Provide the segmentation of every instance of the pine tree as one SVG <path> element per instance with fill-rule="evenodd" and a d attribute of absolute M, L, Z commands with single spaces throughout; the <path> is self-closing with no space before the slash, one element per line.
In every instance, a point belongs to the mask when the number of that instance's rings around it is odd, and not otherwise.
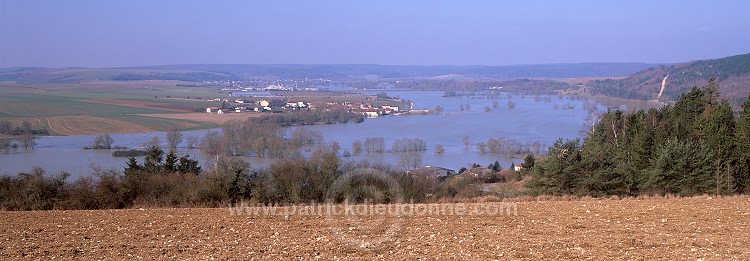
<path fill-rule="evenodd" d="M 703 113 L 706 106 L 703 90 L 695 86 L 687 93 L 683 94 L 675 104 L 671 117 L 671 130 L 674 132 L 669 136 L 682 140 L 689 138 L 696 140 L 701 138 L 702 132 L 695 130 L 697 121 Z"/>
<path fill-rule="evenodd" d="M 184 174 L 192 173 L 193 174 L 198 174 L 202 172 L 202 168 L 200 166 L 198 161 L 196 160 L 190 159 L 188 155 L 184 156 L 179 159 L 179 164 L 178 169 L 179 173 Z"/>
<path fill-rule="evenodd" d="M 675 138 L 671 140 L 659 148 L 656 154 L 652 167 L 649 172 L 649 178 L 642 188 L 650 191 L 684 195 L 693 195 L 712 192 L 715 185 L 715 180 L 713 174 L 715 169 L 712 161 L 713 156 L 710 150 L 701 147 L 698 143 L 691 141 L 681 141 Z"/>
<path fill-rule="evenodd" d="M 735 121 L 732 109 L 728 102 L 724 99 L 710 114 L 708 114 L 704 130 L 705 132 L 704 137 L 706 138 L 702 142 L 704 146 L 712 150 L 714 157 L 714 166 L 717 184 L 716 193 L 721 194 L 733 192 L 735 187 L 733 182 L 726 180 L 735 175 L 733 172 L 738 159 L 735 153 L 736 138 L 735 133 Z"/>
<path fill-rule="evenodd" d="M 750 192 L 750 94 L 747 100 L 742 104 L 742 109 L 737 120 L 735 132 L 736 141 L 735 154 L 737 158 L 737 163 L 734 178 L 736 189 L 742 192 Z"/>
<path fill-rule="evenodd" d="M 152 174 L 156 174 L 161 173 L 162 168 L 163 152 L 158 146 L 153 145 L 149 147 L 148 153 L 145 159 L 144 166 L 145 171 Z"/>
<path fill-rule="evenodd" d="M 564 141 L 560 138 L 549 148 L 546 160 L 536 165 L 531 173 L 532 179 L 524 185 L 531 190 L 528 192 L 533 195 L 546 194 L 559 195 L 572 194 L 578 190 L 580 183 L 579 174 L 581 170 L 581 148 L 579 139 L 569 140 Z"/>
<path fill-rule="evenodd" d="M 532 169 L 534 167 L 535 163 L 535 157 L 531 154 L 529 154 L 525 157 L 523 167 L 528 170 Z"/>
<path fill-rule="evenodd" d="M 125 176 L 130 175 L 140 172 L 143 168 L 144 167 L 140 165 L 135 158 L 131 156 L 132 157 L 128 157 L 127 165 L 124 171 Z"/>
<path fill-rule="evenodd" d="M 174 173 L 178 171 L 178 160 L 173 150 L 170 150 L 165 159 L 163 166 L 163 170 L 167 173 Z"/>
<path fill-rule="evenodd" d="M 498 172 L 502 170 L 501 164 L 496 160 L 492 165 L 492 167 L 493 171 Z"/>

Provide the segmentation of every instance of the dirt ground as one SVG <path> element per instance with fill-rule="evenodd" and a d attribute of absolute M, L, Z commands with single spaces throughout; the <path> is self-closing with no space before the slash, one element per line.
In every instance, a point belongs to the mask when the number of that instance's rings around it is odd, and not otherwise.
<path fill-rule="evenodd" d="M 118 133 L 141 132 L 152 132 L 156 130 L 134 123 L 92 116 L 60 116 L 48 118 L 47 120 L 50 131 L 61 135 L 82 135 L 102 133 Z"/>
<path fill-rule="evenodd" d="M 0 212 L 0 259 L 30 258 L 35 259 L 132 259 L 136 258 L 257 259 L 287 260 L 292 259 L 433 259 L 437 258 L 478 260 L 499 259 L 591 259 L 750 260 L 750 197 L 713 198 L 712 197 L 609 200 L 535 201 L 512 203 L 482 203 L 434 205 L 404 205 L 401 212 L 359 210 L 361 212 L 322 211 L 320 207 L 292 208 L 140 209 L 92 211 L 58 211 Z"/>
<path fill-rule="evenodd" d="M 225 114 L 207 113 L 199 112 L 201 113 L 188 113 L 166 114 L 141 114 L 140 116 L 183 120 L 187 120 L 208 123 L 216 124 L 220 125 L 227 121 L 232 120 L 236 120 L 243 121 L 249 118 L 254 117 L 258 117 L 269 114 L 263 113 L 248 112 L 244 113 L 229 113 Z"/>
<path fill-rule="evenodd" d="M 168 104 L 152 102 L 140 101 L 129 100 L 109 99 L 92 99 L 88 100 L 81 100 L 85 102 L 97 103 L 102 104 L 115 105 L 138 108 L 153 109 L 168 111 L 181 112 L 190 112 L 196 107 L 188 106 L 184 106 L 172 104 Z"/>

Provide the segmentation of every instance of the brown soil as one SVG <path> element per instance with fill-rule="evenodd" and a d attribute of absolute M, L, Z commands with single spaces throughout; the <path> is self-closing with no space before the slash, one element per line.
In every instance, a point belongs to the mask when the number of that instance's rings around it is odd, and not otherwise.
<path fill-rule="evenodd" d="M 45 121 L 42 120 L 44 119 L 36 118 L 2 118 L 1 121 L 8 122 L 13 126 L 20 126 L 25 122 L 29 122 L 32 126 L 33 129 L 45 128 Z"/>
<path fill-rule="evenodd" d="M 156 130 L 134 123 L 90 116 L 61 116 L 47 119 L 49 128 L 51 133 L 56 133 L 60 135 L 82 135 L 100 133 L 113 133 L 111 134 L 122 133 L 151 132 Z"/>
<path fill-rule="evenodd" d="M 115 86 L 126 86 L 133 87 L 131 86 L 142 87 L 173 87 L 179 84 L 193 84 L 194 82 L 171 80 L 143 80 L 125 81 L 103 80 L 92 80 L 90 81 L 85 81 L 80 83 L 80 85 L 89 86 L 96 88 Z"/>
<path fill-rule="evenodd" d="M 242 121 L 247 119 L 251 117 L 257 117 L 269 114 L 261 113 L 248 112 L 244 113 L 229 113 L 225 114 L 207 113 L 189 113 L 167 114 L 139 114 L 142 116 L 173 119 L 194 121 L 208 123 L 218 124 L 220 125 L 227 121 L 232 120 L 238 120 Z"/>
<path fill-rule="evenodd" d="M 8 85 L 0 84 L 0 89 L 7 90 L 25 90 L 23 91 L 29 90 L 33 90 L 37 89 L 36 87 L 24 86 L 12 85 Z"/>
<path fill-rule="evenodd" d="M 110 99 L 92 99 L 88 100 L 81 100 L 87 102 L 103 104 L 124 106 L 128 107 L 141 108 L 161 110 L 165 111 L 184 112 L 192 112 L 195 107 L 189 106 L 151 102 L 141 101 L 126 100 Z"/>
<path fill-rule="evenodd" d="M 291 212 L 273 214 L 233 214 L 227 209 L 133 209 L 125 210 L 0 212 L 0 259 L 30 258 L 35 259 L 124 259 L 143 258 L 248 259 L 253 258 L 278 260 L 322 258 L 327 259 L 412 259 L 457 258 L 475 260 L 502 259 L 592 259 L 749 260 L 750 254 L 750 197 L 714 198 L 695 198 L 552 201 L 517 202 L 517 214 L 491 213 L 491 209 L 506 209 L 512 203 L 482 203 L 443 205 L 452 207 L 467 206 L 464 213 L 411 212 L 400 217 L 376 215 L 351 216 L 315 214 L 299 211 L 292 213 L 289 207 L 272 209 Z M 267 210 L 271 208 L 247 208 L 253 210 Z M 477 210 L 485 211 L 480 214 L 469 214 Z M 418 205 L 422 209 L 430 206 Z"/>

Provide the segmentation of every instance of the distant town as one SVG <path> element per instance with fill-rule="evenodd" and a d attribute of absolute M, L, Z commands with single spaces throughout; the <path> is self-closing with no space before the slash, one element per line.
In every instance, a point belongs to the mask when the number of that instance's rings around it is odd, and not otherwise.
<path fill-rule="evenodd" d="M 286 111 L 307 110 L 322 110 L 326 111 L 339 110 L 356 113 L 370 118 L 374 118 L 387 115 L 393 115 L 410 112 L 411 102 L 388 96 L 385 92 L 374 95 L 366 95 L 358 94 L 339 101 L 326 100 L 318 95 L 310 95 L 314 93 L 328 92 L 331 87 L 313 87 L 297 88 L 297 81 L 287 81 L 283 83 L 275 82 L 263 87 L 246 87 L 247 83 L 242 81 L 203 81 L 208 85 L 219 85 L 226 86 L 219 89 L 223 92 L 229 92 L 228 97 L 207 99 L 211 102 L 222 102 L 221 107 L 206 107 L 205 113 L 225 114 L 230 113 L 264 112 L 281 113 Z M 316 79 L 315 82 L 326 82 L 326 79 Z M 292 91 L 296 95 L 291 95 Z"/>

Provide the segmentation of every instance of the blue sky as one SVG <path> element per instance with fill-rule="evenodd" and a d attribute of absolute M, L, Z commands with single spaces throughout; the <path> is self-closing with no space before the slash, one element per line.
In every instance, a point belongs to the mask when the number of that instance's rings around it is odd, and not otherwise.
<path fill-rule="evenodd" d="M 668 63 L 720 57 L 750 52 L 750 1 L 431 1 L 427 0 L 327 1 L 178 1 L 172 0 L 76 1 L 0 0 L 0 67 L 29 66 L 56 67 L 80 66 L 93 67 L 207 63 L 238 64 L 387 64 L 410 65 L 492 65 L 597 62 L 633 62 Z"/>

